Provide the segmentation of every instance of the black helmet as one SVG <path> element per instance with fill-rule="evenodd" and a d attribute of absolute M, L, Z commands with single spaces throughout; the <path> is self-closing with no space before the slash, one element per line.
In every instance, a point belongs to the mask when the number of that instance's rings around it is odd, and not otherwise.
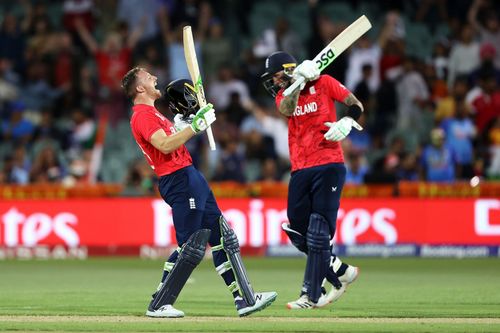
<path fill-rule="evenodd" d="M 265 64 L 265 73 L 261 77 L 262 82 L 266 90 L 274 97 L 282 87 L 274 84 L 273 79 L 273 75 L 283 70 L 285 74 L 285 79 L 291 80 L 294 68 L 296 67 L 297 63 L 295 58 L 286 52 L 279 51 L 273 53 L 266 59 Z"/>
<path fill-rule="evenodd" d="M 196 95 L 193 84 L 191 80 L 183 79 L 178 79 L 169 83 L 166 87 L 164 91 L 164 95 L 167 102 L 172 113 L 177 114 L 182 114 L 185 118 L 192 114 L 194 114 L 198 111 L 199 107 L 198 101 Z"/>

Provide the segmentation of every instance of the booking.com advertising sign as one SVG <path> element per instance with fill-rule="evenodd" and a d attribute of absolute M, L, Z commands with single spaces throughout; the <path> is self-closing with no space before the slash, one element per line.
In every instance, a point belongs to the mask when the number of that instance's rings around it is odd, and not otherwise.
<path fill-rule="evenodd" d="M 171 209 L 160 199 L 143 198 L 139 199 L 120 198 L 116 199 L 81 199 L 67 200 L 5 201 L 0 204 L 0 258 L 50 256 L 54 248 L 62 256 L 74 253 L 80 256 L 96 254 L 124 254 L 135 255 L 151 253 L 143 249 L 157 249 L 175 247 L 176 242 Z M 340 254 L 347 255 L 380 255 L 385 256 L 402 255 L 445 256 L 499 256 L 500 236 L 500 199 L 343 199 L 338 215 L 337 228 L 334 243 Z M 285 199 L 219 199 L 219 206 L 235 231 L 244 253 L 268 255 L 296 255 L 280 225 L 287 221 Z"/>

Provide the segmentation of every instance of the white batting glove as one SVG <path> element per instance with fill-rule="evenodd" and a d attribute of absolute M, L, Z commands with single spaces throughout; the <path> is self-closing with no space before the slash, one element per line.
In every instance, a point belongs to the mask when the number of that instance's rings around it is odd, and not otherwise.
<path fill-rule="evenodd" d="M 174 118 L 174 126 L 177 132 L 179 132 L 183 130 L 183 129 L 191 125 L 193 119 L 195 116 L 194 114 L 190 115 L 186 118 L 181 114 L 176 114 Z"/>
<path fill-rule="evenodd" d="M 362 126 L 357 123 L 353 118 L 349 117 L 343 117 L 338 121 L 333 123 L 329 122 L 323 123 L 330 129 L 324 134 L 324 138 L 329 141 L 340 141 L 346 138 L 349 134 L 352 128 L 353 127 L 360 131 L 363 130 Z"/>
<path fill-rule="evenodd" d="M 190 125 L 192 130 L 197 133 L 204 131 L 216 120 L 215 111 L 212 104 L 209 103 L 205 106 L 199 109 L 199 110 L 193 118 L 192 122 Z"/>
<path fill-rule="evenodd" d="M 301 64 L 297 66 L 293 73 L 293 77 L 296 79 L 300 78 L 298 77 L 302 77 L 307 81 L 312 81 L 318 79 L 320 75 L 320 71 L 316 63 L 310 60 L 306 60 L 301 63 Z"/>

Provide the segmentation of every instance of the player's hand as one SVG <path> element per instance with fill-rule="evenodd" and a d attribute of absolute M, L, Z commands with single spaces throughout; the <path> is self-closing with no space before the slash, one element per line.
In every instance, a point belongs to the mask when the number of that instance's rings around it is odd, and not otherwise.
<path fill-rule="evenodd" d="M 176 115 L 174 118 L 174 126 L 177 132 L 179 132 L 186 128 L 186 127 L 190 126 L 195 116 L 196 115 L 192 114 L 185 118 L 182 114 L 176 114 Z"/>
<path fill-rule="evenodd" d="M 357 123 L 353 118 L 349 117 L 343 117 L 338 121 L 334 123 L 328 122 L 323 123 L 330 129 L 324 134 L 324 138 L 329 141 L 340 141 L 346 138 L 350 132 L 353 127 L 360 131 L 363 130 L 362 126 Z"/>
<path fill-rule="evenodd" d="M 316 63 L 310 60 L 306 60 L 301 63 L 301 64 L 297 66 L 293 73 L 293 77 L 297 80 L 299 77 L 303 77 L 306 81 L 311 81 L 316 80 L 318 79 L 320 75 L 320 71 Z"/>
<path fill-rule="evenodd" d="M 196 133 L 198 133 L 205 130 L 216 120 L 215 111 L 212 104 L 209 103 L 205 106 L 199 109 L 199 110 L 193 118 L 192 122 L 190 125 L 192 130 Z"/>

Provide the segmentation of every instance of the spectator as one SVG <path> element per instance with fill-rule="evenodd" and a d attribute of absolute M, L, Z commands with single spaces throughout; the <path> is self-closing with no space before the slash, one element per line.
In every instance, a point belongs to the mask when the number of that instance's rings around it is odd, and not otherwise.
<path fill-rule="evenodd" d="M 308 42 L 308 59 L 312 59 L 345 28 L 341 24 L 336 25 L 328 16 L 321 13 L 317 5 L 318 1 L 309 1 L 309 15 L 310 29 L 311 33 Z M 347 53 L 343 53 L 335 59 L 335 66 L 329 66 L 322 72 L 325 74 L 331 75 L 340 82 L 345 82 L 345 78 L 347 66 L 348 57 Z"/>
<path fill-rule="evenodd" d="M 401 161 L 399 169 L 397 171 L 397 176 L 398 180 L 403 181 L 418 181 L 419 179 L 417 160 L 416 155 L 412 153 L 404 153 L 401 157 Z"/>
<path fill-rule="evenodd" d="M 229 140 L 221 143 L 222 152 L 219 158 L 219 162 L 216 169 L 213 179 L 215 181 L 235 181 L 241 183 L 245 183 L 244 168 L 244 158 L 243 154 L 239 151 L 238 146 L 238 142 L 235 140 Z"/>
<path fill-rule="evenodd" d="M 81 38 L 88 49 L 93 55 L 96 63 L 98 74 L 98 80 L 100 88 L 99 93 L 101 105 L 96 108 L 98 117 L 107 116 L 112 125 L 116 125 L 120 120 L 127 117 L 125 102 L 121 89 L 121 79 L 126 73 L 131 66 L 132 49 L 134 48 L 142 34 L 143 25 L 138 29 L 133 31 L 124 42 L 121 36 L 115 31 L 108 32 L 102 45 L 99 45 L 81 20 L 76 20 L 75 24 L 78 32 Z"/>
<path fill-rule="evenodd" d="M 94 30 L 95 25 L 94 12 L 94 5 L 93 0 L 64 0 L 62 8 L 63 12 L 62 17 L 62 23 L 66 31 L 74 42 L 79 46 L 83 46 L 83 43 L 79 37 L 77 30 L 77 21 L 82 21 L 88 31 L 92 33 Z"/>
<path fill-rule="evenodd" d="M 416 130 L 420 132 L 422 128 L 422 114 L 429 101 L 429 92 L 422 75 L 416 70 L 416 59 L 407 56 L 403 64 L 403 73 L 397 83 L 398 107 L 398 129 L 405 131 L 411 130 L 414 131 Z"/>
<path fill-rule="evenodd" d="M 493 119 L 500 115 L 500 91 L 493 73 L 488 72 L 484 72 L 480 74 L 479 84 L 482 91 L 472 102 L 476 114 L 475 123 L 478 133 L 484 133 L 484 130 Z"/>
<path fill-rule="evenodd" d="M 32 168 L 30 172 L 30 183 L 53 183 L 60 182 L 66 175 L 66 171 L 60 158 L 55 148 L 51 145 L 47 145 L 41 149 L 35 157 L 33 163 Z"/>
<path fill-rule="evenodd" d="M 81 64 L 81 60 L 77 51 L 74 46 L 70 34 L 66 32 L 60 32 L 54 35 L 55 40 L 54 47 L 51 51 L 50 54 L 52 66 L 54 87 L 63 91 L 67 91 L 75 87 L 80 80 L 79 77 L 79 69 Z"/>
<path fill-rule="evenodd" d="M 210 21 L 208 29 L 208 35 L 202 46 L 202 54 L 205 82 L 210 82 L 216 78 L 217 71 L 220 66 L 226 63 L 230 63 L 233 57 L 232 47 L 228 38 L 224 36 L 224 28 L 221 21 L 215 18 Z"/>
<path fill-rule="evenodd" d="M 100 86 L 112 92 L 120 91 L 121 78 L 131 66 L 131 51 L 137 43 L 139 38 L 142 34 L 142 29 L 135 30 L 128 38 L 124 44 L 119 34 L 113 31 L 107 33 L 103 44 L 99 45 L 85 25 L 82 20 L 76 20 L 75 24 L 77 31 L 88 49 L 94 55 L 98 71 Z"/>
<path fill-rule="evenodd" d="M 41 111 L 39 123 L 35 126 L 33 134 L 33 142 L 38 142 L 43 140 L 48 141 L 55 141 L 60 145 L 62 149 L 66 150 L 69 146 L 69 142 L 68 133 L 62 129 L 56 126 L 56 122 L 50 109 L 45 109 Z"/>
<path fill-rule="evenodd" d="M 212 17 L 212 9 L 211 5 L 209 1 L 201 0 L 185 0 L 183 1 L 175 1 L 175 6 L 171 7 L 171 11 L 169 12 L 169 16 L 171 23 L 170 27 L 176 27 L 180 26 L 189 25 L 193 27 L 193 29 L 198 31 L 200 28 L 206 30 L 208 23 Z"/>
<path fill-rule="evenodd" d="M 21 101 L 25 104 L 26 109 L 38 113 L 43 109 L 52 107 L 57 99 L 62 95 L 63 91 L 52 86 L 50 82 L 51 80 L 51 68 L 48 63 L 41 60 L 34 60 L 28 64 L 26 74 L 26 81 L 22 89 L 22 93 L 20 96 Z"/>
<path fill-rule="evenodd" d="M 189 78 L 190 76 L 185 59 L 183 43 L 183 26 L 187 23 L 183 23 L 174 28 L 173 31 L 167 31 L 165 35 L 164 35 L 166 47 L 166 56 L 168 60 L 168 68 L 170 72 L 169 80 L 174 80 L 178 79 Z M 203 42 L 205 33 L 205 29 L 203 27 L 194 33 L 194 37 L 195 51 L 198 59 L 202 59 L 202 51 L 201 46 Z M 200 68 L 200 72 L 203 72 L 203 68 Z M 199 65 L 203 63 L 200 62 Z"/>
<path fill-rule="evenodd" d="M 360 97 L 355 91 L 361 81 L 364 81 L 370 93 L 374 93 L 379 87 L 380 83 L 379 68 L 382 51 L 379 44 L 372 43 L 368 36 L 363 35 L 358 41 L 352 49 L 349 56 L 349 63 L 346 74 L 346 84 L 347 88 L 356 93 L 356 96 Z"/>
<path fill-rule="evenodd" d="M 464 101 L 456 103 L 455 116 L 448 119 L 444 120 L 441 126 L 445 130 L 446 142 L 449 147 L 450 147 L 455 158 L 456 168 L 456 179 L 471 179 L 474 175 L 473 167 L 474 155 L 472 142 L 476 134 L 476 130 L 473 122 L 469 117 L 470 113 Z"/>
<path fill-rule="evenodd" d="M 468 20 L 472 27 L 479 33 L 480 43 L 488 43 L 495 47 L 496 51 L 495 54 L 494 63 L 496 68 L 500 68 L 500 25 L 498 17 L 498 12 L 494 6 L 488 5 L 488 2 L 483 0 L 474 0 L 468 12 Z M 478 14 L 480 10 L 482 10 L 483 17 L 480 21 L 478 18 Z"/>
<path fill-rule="evenodd" d="M 400 15 L 397 11 L 391 11 L 386 14 L 384 24 L 381 32 L 379 36 L 379 43 L 382 53 L 380 60 L 380 77 L 382 82 L 388 79 L 392 81 L 396 79 L 401 74 L 403 61 L 405 50 L 404 38 L 406 34 L 405 31 L 405 27 L 402 19 Z"/>
<path fill-rule="evenodd" d="M 487 72 L 492 73 L 495 77 L 497 83 L 500 83 L 500 67 L 496 67 L 494 62 L 495 54 L 496 56 L 496 51 L 493 45 L 487 43 L 481 45 L 480 50 L 480 57 L 481 61 L 479 67 L 469 75 L 469 81 L 472 87 L 478 83 L 480 73 Z"/>
<path fill-rule="evenodd" d="M 489 167 L 487 171 L 488 176 L 493 179 L 500 180 L 500 116 L 493 121 L 491 128 L 488 133 L 489 139 L 489 144 L 490 162 Z"/>
<path fill-rule="evenodd" d="M 473 40 L 473 29 L 468 25 L 463 25 L 460 35 L 460 39 L 452 48 L 450 52 L 448 82 L 448 86 L 450 90 L 457 76 L 465 75 L 466 76 L 472 73 L 479 65 L 479 43 Z"/>
<path fill-rule="evenodd" d="M 131 31 L 143 31 L 143 33 L 138 36 L 138 41 L 147 43 L 151 42 L 160 36 L 160 27 L 166 23 L 164 22 L 160 22 L 166 18 L 162 13 L 165 9 L 162 1 L 154 0 L 119 0 L 117 7 L 117 18 L 127 23 L 127 25 Z"/>
<path fill-rule="evenodd" d="M 2 121 L 1 132 L 3 136 L 2 140 L 8 141 L 12 141 L 19 144 L 26 144 L 30 142 L 34 131 L 34 126 L 31 121 L 24 118 L 25 105 L 21 102 L 13 102 L 10 107 L 10 119 Z"/>
<path fill-rule="evenodd" d="M 278 166 L 276 160 L 271 158 L 266 158 L 263 163 L 261 175 L 258 179 L 258 181 L 265 182 L 276 182 L 281 180 L 280 174 L 278 171 Z"/>
<path fill-rule="evenodd" d="M 7 155 L 4 159 L 4 163 L 3 172 L 5 176 L 4 183 L 9 184 L 25 185 L 29 183 L 29 178 L 30 162 L 27 156 L 25 146 L 23 145 L 18 145 L 14 150 L 13 155 Z"/>
<path fill-rule="evenodd" d="M 24 32 L 19 25 L 16 17 L 12 14 L 6 14 L 3 19 L 0 30 L 0 59 L 4 59 L 12 64 L 13 70 L 19 73 L 24 72 L 24 57 L 26 42 L 26 37 Z"/>
<path fill-rule="evenodd" d="M 284 17 L 279 17 L 276 22 L 274 29 L 270 28 L 263 31 L 261 37 L 254 42 L 253 51 L 254 55 L 259 58 L 265 58 L 275 51 L 283 51 L 292 54 L 297 54 L 298 59 L 303 59 L 305 55 L 304 55 L 302 43 L 299 37 L 290 28 L 289 21 Z"/>
<path fill-rule="evenodd" d="M 451 182 L 455 180 L 455 164 L 456 160 L 451 149 L 445 144 L 445 132 L 440 128 L 434 128 L 431 132 L 431 143 L 424 148 L 421 159 L 421 165 L 422 179 L 433 182 Z"/>
<path fill-rule="evenodd" d="M 122 195 L 129 196 L 136 196 L 153 195 L 155 192 L 155 183 L 157 182 L 157 178 L 153 171 L 149 165 L 144 159 L 133 161 L 129 169 L 126 177 L 124 191 L 123 189 Z"/>
<path fill-rule="evenodd" d="M 359 185 L 364 183 L 364 178 L 366 174 L 367 174 L 369 170 L 367 166 L 362 162 L 362 155 L 356 152 L 352 152 L 347 155 L 346 172 L 346 184 L 354 184 Z"/>
<path fill-rule="evenodd" d="M 434 49 L 432 57 L 432 62 L 435 69 L 437 78 L 440 80 L 446 80 L 448 73 L 449 59 L 447 42 L 441 40 L 434 45 Z"/>
<path fill-rule="evenodd" d="M 274 148 L 280 160 L 280 165 L 283 167 L 288 167 L 289 163 L 288 132 L 288 128 L 287 119 L 274 110 L 270 110 L 263 105 L 254 104 L 251 109 L 255 118 L 262 126 L 262 133 L 272 138 L 274 142 Z"/>
<path fill-rule="evenodd" d="M 274 143 L 272 137 L 268 136 L 264 134 L 264 129 L 262 125 L 253 114 L 251 114 L 245 118 L 240 128 L 243 142 L 246 163 L 245 164 L 245 177 L 247 181 L 254 181 L 261 177 L 263 162 L 268 158 L 276 158 L 276 153 L 274 149 Z"/>
<path fill-rule="evenodd" d="M 75 157 L 81 154 L 84 150 L 92 148 L 94 144 L 96 132 L 96 124 L 94 120 L 90 116 L 88 112 L 80 108 L 75 108 L 72 112 L 73 128 L 72 132 L 70 136 L 70 144 L 69 153 L 71 157 Z"/>
<path fill-rule="evenodd" d="M 371 64 L 367 63 L 362 65 L 361 73 L 362 75 L 360 79 L 356 84 L 354 88 L 354 92 L 360 101 L 365 107 L 365 109 L 369 109 L 373 106 L 372 99 L 372 95 L 374 91 L 370 85 L 371 78 L 375 76 L 373 73 L 373 68 Z"/>
<path fill-rule="evenodd" d="M 218 76 L 216 80 L 212 82 L 212 83 L 208 90 L 209 98 L 218 108 L 223 109 L 227 108 L 230 102 L 231 96 L 235 92 L 239 94 L 243 106 L 247 105 L 250 101 L 250 97 L 248 88 L 243 81 L 242 81 L 235 76 L 234 72 L 230 66 L 226 64 L 221 66 L 218 71 Z"/>
<path fill-rule="evenodd" d="M 465 99 L 468 88 L 467 81 L 465 77 L 460 77 L 454 82 L 451 95 L 437 101 L 437 104 L 435 112 L 435 119 L 438 124 L 445 119 L 454 117 L 456 114 L 457 104 L 461 104 L 465 103 Z M 469 106 L 469 104 L 462 105 L 467 109 L 469 116 L 473 113 Z"/>
<path fill-rule="evenodd" d="M 10 61 L 4 58 L 0 58 L 0 106 L 5 102 L 10 102 L 14 100 L 18 97 L 18 83 L 19 79 L 16 73 L 12 72 L 11 65 Z"/>

